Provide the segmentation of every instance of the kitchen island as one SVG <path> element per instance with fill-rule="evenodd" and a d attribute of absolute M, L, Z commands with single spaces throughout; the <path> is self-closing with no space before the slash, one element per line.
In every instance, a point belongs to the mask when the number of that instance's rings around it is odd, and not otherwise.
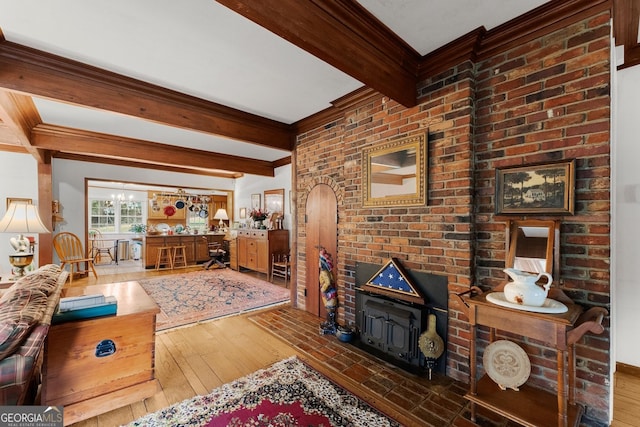
<path fill-rule="evenodd" d="M 146 235 L 143 240 L 143 253 L 144 265 L 146 269 L 150 269 L 155 268 L 156 258 L 157 258 L 158 248 L 165 246 L 185 246 L 186 259 L 188 265 L 193 265 L 203 263 L 209 260 L 209 244 L 216 242 L 222 245 L 223 241 L 225 237 L 225 233 L 210 233 L 206 234 L 185 234 L 163 235 Z"/>

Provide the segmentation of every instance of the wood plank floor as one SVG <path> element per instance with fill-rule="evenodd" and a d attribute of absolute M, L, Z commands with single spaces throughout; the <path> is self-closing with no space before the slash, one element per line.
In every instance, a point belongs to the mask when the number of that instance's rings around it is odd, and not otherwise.
<path fill-rule="evenodd" d="M 408 375 L 400 374 L 407 383 L 396 391 L 381 391 L 392 377 L 394 382 L 399 380 L 398 373 L 383 362 L 378 362 L 369 357 L 361 358 L 365 363 L 347 366 L 344 362 L 348 358 L 350 364 L 359 357 L 358 350 L 351 350 L 352 346 L 340 348 L 341 343 L 334 339 L 330 342 L 309 329 L 289 327 L 291 336 L 281 339 L 260 326 L 261 322 L 279 323 L 278 327 L 287 328 L 281 314 L 291 315 L 289 322 L 309 321 L 308 314 L 289 309 L 281 309 L 278 313 L 252 314 L 230 317 L 189 327 L 162 332 L 157 335 L 156 352 L 156 375 L 161 385 L 161 390 L 148 399 L 75 424 L 76 427 L 110 427 L 125 424 L 149 413 L 198 394 L 205 394 L 217 387 L 291 356 L 297 355 L 331 378 L 391 415 L 407 414 L 402 420 L 406 425 L 427 426 L 472 426 L 464 399 L 460 399 L 465 389 L 445 378 L 442 383 L 435 383 L 434 388 L 448 387 L 446 394 L 436 393 L 436 397 L 423 399 L 429 385 Z M 640 376 L 617 373 L 615 381 L 614 427 L 640 427 Z M 113 275 L 104 270 L 96 280 L 93 276 L 74 280 L 73 287 L 135 280 L 186 271 L 139 271 L 122 268 L 113 270 Z M 482 426 L 511 426 L 515 425 L 490 413 L 480 413 Z M 377 373 L 382 380 L 371 378 L 369 386 L 363 376 L 364 371 Z M 317 318 L 311 320 L 313 328 L 317 328 Z M 425 402 L 415 404 L 421 397 Z M 448 421 L 444 422 L 443 417 L 446 412 Z M 265 279 L 264 274 L 255 276 Z M 414 403 L 410 409 L 407 403 Z M 412 394 L 415 398 L 407 399 Z"/>

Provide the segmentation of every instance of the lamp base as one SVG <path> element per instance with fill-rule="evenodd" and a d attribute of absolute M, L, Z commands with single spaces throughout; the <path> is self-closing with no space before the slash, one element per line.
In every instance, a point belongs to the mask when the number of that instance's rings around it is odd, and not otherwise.
<path fill-rule="evenodd" d="M 25 275 L 24 269 L 32 263 L 34 254 L 32 253 L 27 253 L 19 252 L 21 253 L 9 254 L 9 260 L 11 265 L 16 268 L 16 276 L 9 280 L 17 280 Z"/>

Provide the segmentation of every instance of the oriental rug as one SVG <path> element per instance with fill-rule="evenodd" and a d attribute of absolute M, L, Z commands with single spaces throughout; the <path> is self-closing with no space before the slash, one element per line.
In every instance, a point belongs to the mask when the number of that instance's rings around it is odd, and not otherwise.
<path fill-rule="evenodd" d="M 143 279 L 138 281 L 148 294 L 159 305 L 161 312 L 156 317 L 156 331 L 160 331 L 199 322 L 241 313 L 288 302 L 290 298 L 290 290 L 270 283 L 266 281 L 228 269 L 217 269 L 210 271 L 199 271 L 148 279 Z"/>
<path fill-rule="evenodd" d="M 362 400 L 331 381 L 294 356 L 228 384 L 224 384 L 205 396 L 197 396 L 143 417 L 133 422 L 128 426 L 207 426 L 257 427 L 268 426 L 278 427 L 301 426 L 355 426 L 398 427 L 402 425 L 386 416 Z"/>

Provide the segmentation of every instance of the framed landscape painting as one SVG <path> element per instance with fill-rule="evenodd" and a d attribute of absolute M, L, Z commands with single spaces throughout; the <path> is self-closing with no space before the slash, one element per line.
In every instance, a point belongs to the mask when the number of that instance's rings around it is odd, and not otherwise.
<path fill-rule="evenodd" d="M 570 215 L 574 214 L 575 164 L 575 160 L 561 162 L 496 169 L 496 214 L 561 214 Z"/>

